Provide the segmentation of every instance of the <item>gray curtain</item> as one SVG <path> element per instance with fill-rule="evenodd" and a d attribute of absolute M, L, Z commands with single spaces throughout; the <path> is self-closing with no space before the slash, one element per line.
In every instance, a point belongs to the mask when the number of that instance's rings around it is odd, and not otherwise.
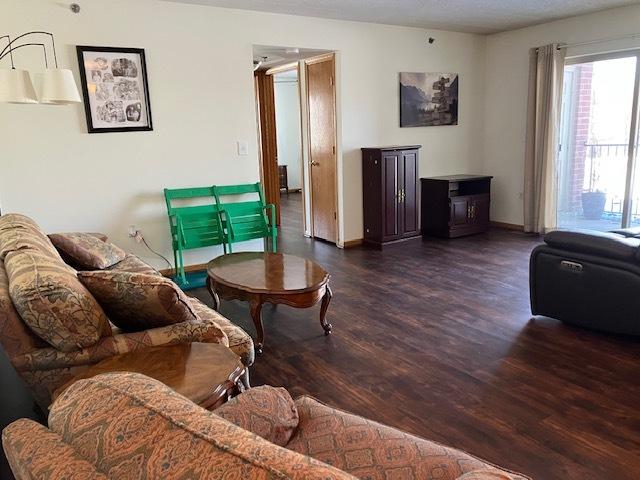
<path fill-rule="evenodd" d="M 561 113 L 561 101 L 563 80 L 565 49 L 559 49 L 557 43 L 530 50 L 530 57 L 528 111 L 526 141 L 524 194 L 524 228 L 526 232 L 543 233 L 556 228 L 557 168 L 558 135 Z"/>

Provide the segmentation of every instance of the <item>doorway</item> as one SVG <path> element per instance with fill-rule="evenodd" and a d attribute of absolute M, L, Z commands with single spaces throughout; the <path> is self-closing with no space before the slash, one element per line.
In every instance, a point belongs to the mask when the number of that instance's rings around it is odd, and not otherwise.
<path fill-rule="evenodd" d="M 640 225 L 640 169 L 636 168 L 638 140 L 638 101 L 640 78 L 640 51 L 586 57 L 567 61 L 564 72 L 562 114 L 559 134 L 558 169 L 557 223 L 559 228 L 581 228 L 605 231 L 617 228 Z"/>
<path fill-rule="evenodd" d="M 337 145 L 335 77 L 335 58 L 333 52 L 293 48 L 254 46 L 255 83 L 256 87 L 257 119 L 261 146 L 260 157 L 261 174 L 267 201 L 276 204 L 278 212 L 278 222 L 281 228 L 333 243 L 338 243 L 337 174 Z"/>
<path fill-rule="evenodd" d="M 286 228 L 295 232 L 304 232 L 303 219 L 304 215 L 302 191 L 303 187 L 302 164 L 303 166 L 301 112 L 298 67 L 297 63 L 273 74 L 277 161 L 279 185 L 281 228 Z"/>

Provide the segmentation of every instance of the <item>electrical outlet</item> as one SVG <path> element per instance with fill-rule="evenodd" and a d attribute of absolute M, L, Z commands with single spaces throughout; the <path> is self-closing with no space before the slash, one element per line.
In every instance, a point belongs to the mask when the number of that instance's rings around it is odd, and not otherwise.
<path fill-rule="evenodd" d="M 138 230 L 137 229 L 135 225 L 130 225 L 128 231 L 129 238 L 130 237 L 135 237 Z"/>

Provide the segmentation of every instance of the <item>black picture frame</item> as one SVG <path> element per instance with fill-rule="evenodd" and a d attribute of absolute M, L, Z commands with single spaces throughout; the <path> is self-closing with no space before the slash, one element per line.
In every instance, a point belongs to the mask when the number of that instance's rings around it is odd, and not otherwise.
<path fill-rule="evenodd" d="M 81 82 L 88 133 L 132 132 L 137 131 L 153 131 L 151 108 L 145 53 L 144 49 L 138 48 L 106 47 L 78 45 L 76 46 Z M 89 84 L 96 86 L 93 79 L 89 83 L 85 61 L 86 53 L 97 53 L 135 55 L 139 56 L 140 71 L 134 77 L 138 77 L 143 89 L 139 101 L 129 99 L 125 101 L 133 101 L 125 108 L 122 99 L 116 101 L 104 100 L 105 104 L 97 108 L 107 108 L 107 104 L 121 103 L 121 107 L 115 114 L 117 119 L 115 124 L 126 123 L 122 126 L 95 126 L 100 119 L 94 118 L 94 115 L 105 112 L 96 112 L 92 107 L 91 99 L 98 103 L 96 98 L 90 97 Z M 131 120 L 137 114 L 139 118 L 144 118 L 144 125 L 134 125 L 139 120 Z M 132 75 L 121 72 L 122 79 L 126 80 Z M 109 73 L 113 81 L 115 73 L 112 69 Z M 120 114 L 124 115 L 122 120 Z M 135 65 L 131 67 L 135 70 Z M 114 114 L 108 116 L 112 118 Z M 102 124 L 107 123 L 102 120 Z"/>

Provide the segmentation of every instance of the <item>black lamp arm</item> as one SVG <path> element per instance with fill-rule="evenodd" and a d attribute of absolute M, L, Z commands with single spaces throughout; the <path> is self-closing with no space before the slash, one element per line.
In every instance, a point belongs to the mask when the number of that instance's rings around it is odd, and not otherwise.
<path fill-rule="evenodd" d="M 4 36 L 0 36 L 0 39 L 4 39 L 4 38 L 8 39 L 9 46 L 11 43 L 11 39 L 9 35 L 2 35 Z M 13 59 L 13 55 L 11 51 L 10 52 L 11 63 L 12 69 L 15 69 L 15 67 Z"/>
<path fill-rule="evenodd" d="M 24 37 L 30 35 L 46 35 L 50 36 L 53 50 L 55 67 L 58 68 L 57 55 L 55 45 L 54 35 L 52 33 L 44 31 L 31 31 L 22 34 L 18 36 L 11 40 L 8 35 L 1 37 L 0 38 L 9 38 L 9 43 L 0 52 L 0 60 L 8 54 L 12 54 L 13 50 L 15 50 L 22 45 L 13 46 L 15 42 Z M 34 44 L 37 45 L 43 45 L 43 49 L 45 44 Z M 13 56 L 12 58 L 12 68 L 13 66 Z M 46 53 L 46 47 L 45 50 Z"/>
<path fill-rule="evenodd" d="M 29 46 L 41 46 L 43 49 L 45 65 L 45 68 L 48 68 L 48 59 L 45 45 L 42 43 L 24 43 L 26 44 L 21 44 L 17 46 L 13 47 L 8 51 L 2 55 L 0 56 L 0 60 L 5 57 L 5 56 L 10 55 L 12 56 L 12 52 L 13 52 L 21 48 Z M 13 69 L 13 65 L 13 61 L 12 64 Z"/>

